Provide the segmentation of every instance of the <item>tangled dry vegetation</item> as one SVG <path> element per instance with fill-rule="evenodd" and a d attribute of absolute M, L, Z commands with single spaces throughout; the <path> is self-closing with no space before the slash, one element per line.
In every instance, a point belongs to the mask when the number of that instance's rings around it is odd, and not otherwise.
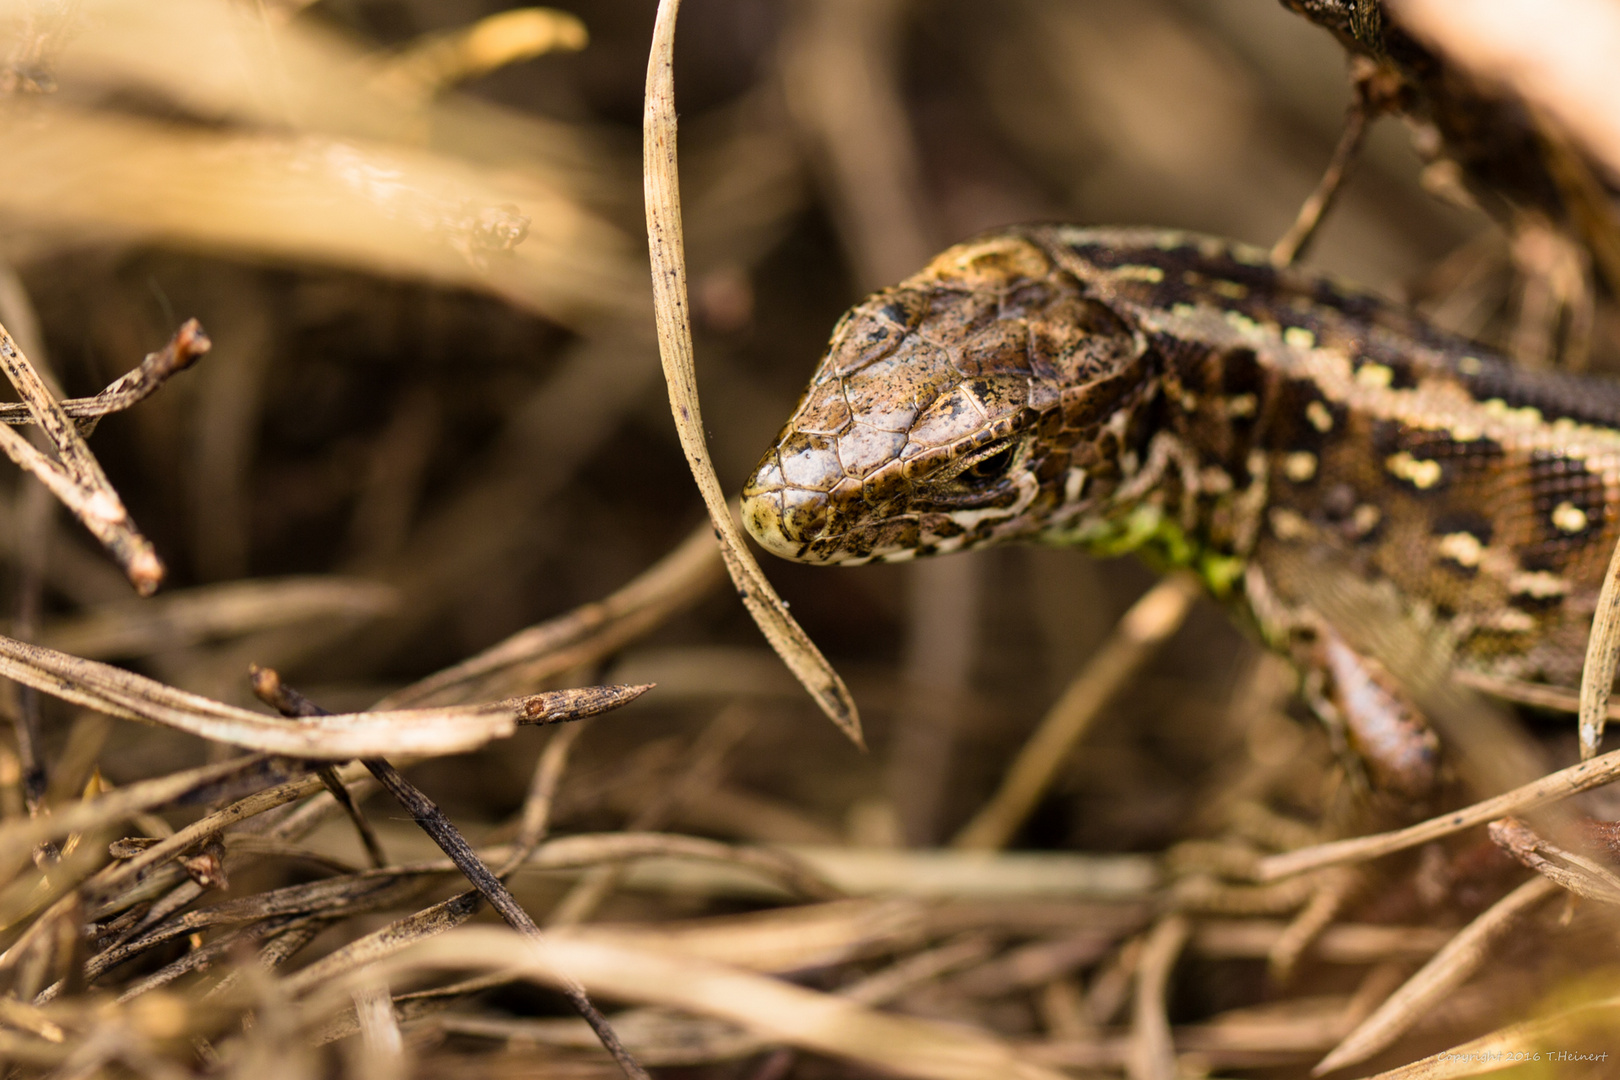
<path fill-rule="evenodd" d="M 21 468 L 0 504 L 0 664 L 9 734 L 0 738 L 0 1055 L 16 1077 L 602 1076 L 1003 1078 L 1484 1074 L 1540 1053 L 1524 1075 L 1606 1076 L 1616 1028 L 1612 760 L 1582 762 L 1568 714 L 1530 713 L 1469 749 L 1541 780 L 1459 788 L 1439 819 L 1371 807 L 1291 699 L 1291 679 L 1180 580 L 1067 552 L 1015 550 L 844 572 L 766 568 L 862 709 L 864 753 L 816 708 L 856 731 L 851 704 L 767 593 L 745 589 L 818 692 L 814 700 L 770 651 L 734 593 L 669 417 L 652 314 L 638 148 L 653 10 L 640 0 L 578 0 L 572 14 L 468 0 L 7 0 L 0 124 L 0 361 L 20 400 L 1 411 L 1 446 Z M 1547 11 L 1525 2 L 1302 0 L 936 0 L 689 0 L 674 50 L 686 264 L 707 438 L 723 488 L 735 487 L 785 416 L 837 313 L 863 290 L 907 274 L 943 243 L 1007 221 L 1043 218 L 1190 227 L 1265 244 L 1284 235 L 1332 156 L 1355 165 L 1311 252 L 1312 263 L 1419 302 L 1436 319 L 1539 363 L 1620 363 L 1609 187 L 1620 161 L 1607 69 L 1620 28 L 1602 0 Z M 1378 97 L 1391 28 L 1423 34 L 1444 77 Z M 1409 113 L 1344 137 L 1347 49 L 1367 110 Z M 1502 100 L 1523 130 L 1484 125 L 1467 146 L 1444 120 Z M 662 257 L 672 257 L 673 189 L 653 187 Z M 1551 195 L 1515 186 L 1522 152 L 1556 178 Z"/>

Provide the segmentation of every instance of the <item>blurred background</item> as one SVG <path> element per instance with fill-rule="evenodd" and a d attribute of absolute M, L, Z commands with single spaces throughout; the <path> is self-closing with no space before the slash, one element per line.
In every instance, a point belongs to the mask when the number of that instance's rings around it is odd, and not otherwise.
<path fill-rule="evenodd" d="M 351 709 L 631 582 L 706 522 L 673 431 L 652 335 L 640 185 L 640 116 L 654 5 L 644 0 L 587 0 L 515 15 L 482 0 L 86 0 L 5 4 L 9 96 L 1 105 L 0 258 L 6 266 L 0 318 L 72 395 L 92 394 L 195 315 L 214 339 L 213 353 L 134 411 L 103 421 L 91 445 L 172 572 L 165 593 L 211 606 L 229 582 L 262 581 L 270 598 L 249 612 L 190 619 L 142 608 L 78 526 L 19 487 L 0 506 L 0 600 L 36 638 L 232 702 L 247 702 L 246 663 L 269 664 L 329 709 Z M 841 311 L 869 290 L 909 274 L 945 245 L 1006 223 L 1045 220 L 1190 228 L 1268 246 L 1285 231 L 1329 160 L 1352 96 L 1339 43 L 1274 0 L 686 0 L 675 45 L 682 184 L 703 417 L 723 484 L 735 492 L 789 413 Z M 550 685 L 648 680 L 658 689 L 584 733 L 559 793 L 553 823 L 564 830 L 667 828 L 734 840 L 898 846 L 944 842 L 982 805 L 1043 713 L 1153 577 L 1134 562 L 1012 547 L 911 566 L 824 570 L 767 561 L 765 569 L 861 703 L 871 750 L 859 753 L 818 714 L 717 576 L 619 650 L 550 677 Z M 1202 602 L 1161 655 L 1105 710 L 1014 843 L 1032 849 L 1151 853 L 1189 835 L 1254 747 L 1248 712 L 1262 683 L 1271 709 L 1287 697 L 1218 609 Z M 1516 296 L 1508 239 L 1420 159 L 1402 122 L 1379 120 L 1306 264 L 1428 307 L 1451 328 L 1505 343 Z M 44 729 L 53 790 L 75 792 L 95 762 L 121 784 L 207 758 L 202 742 L 46 706 Z M 412 775 L 472 833 L 517 811 L 545 737 L 527 731 L 487 752 L 421 765 Z M 1305 724 L 1277 744 L 1314 785 L 1329 755 Z M 621 892 L 604 900 L 600 918 L 681 913 L 679 903 Z"/>

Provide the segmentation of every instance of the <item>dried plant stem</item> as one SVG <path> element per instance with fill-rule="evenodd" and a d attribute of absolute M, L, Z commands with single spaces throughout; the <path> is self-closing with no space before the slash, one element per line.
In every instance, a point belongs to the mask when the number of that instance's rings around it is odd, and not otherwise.
<path fill-rule="evenodd" d="M 747 548 L 716 477 L 703 431 L 696 384 L 676 159 L 676 129 L 673 88 L 673 42 L 679 0 L 660 0 L 648 66 L 643 127 L 644 183 L 653 290 L 660 351 L 678 436 L 720 542 L 722 554 L 742 601 L 774 649 L 834 723 L 857 745 L 863 745 L 858 710 L 845 684 L 793 618 Z"/>
<path fill-rule="evenodd" d="M 324 765 L 317 769 L 316 774 L 325 788 L 339 804 L 354 826 L 373 868 L 387 867 L 388 861 L 377 835 L 353 799 L 334 766 Z"/>
<path fill-rule="evenodd" d="M 1572 1036 L 1613 1031 L 1620 1018 L 1620 998 L 1610 996 L 1593 999 L 1549 1016 L 1511 1025 L 1411 1063 L 1376 1074 L 1367 1080 L 1450 1080 L 1499 1072 L 1520 1062 L 1533 1061 L 1550 1048 L 1569 1044 Z M 1606 1051 L 1584 1054 L 1584 1061 L 1606 1061 Z M 1586 1075 L 1601 1076 L 1605 1071 L 1601 1066 Z M 1582 1059 L 1572 1053 L 1570 1065 Z"/>
<path fill-rule="evenodd" d="M 1316 187 L 1302 205 L 1292 225 L 1270 250 L 1269 259 L 1272 265 L 1279 268 L 1290 266 L 1304 255 L 1342 186 L 1359 151 L 1367 128 L 1371 108 L 1365 96 L 1359 93 L 1348 109 L 1344 127 L 1327 166 Z"/>
<path fill-rule="evenodd" d="M 628 832 L 645 832 L 662 826 L 669 815 L 697 790 L 713 788 L 721 778 L 721 770 L 725 757 L 753 726 L 755 719 L 754 711 L 746 705 L 734 705 L 723 710 L 704 730 L 691 749 L 677 779 L 639 811 L 626 827 Z M 607 897 L 623 875 L 619 866 L 603 866 L 594 869 L 572 887 L 554 907 L 547 919 L 547 927 L 569 926 L 583 922 Z"/>
<path fill-rule="evenodd" d="M 519 830 L 511 854 L 498 873 L 503 880 L 531 854 L 546 834 L 555 795 L 575 743 L 587 728 L 583 721 L 557 728 L 547 743 L 537 764 L 520 816 Z"/>
<path fill-rule="evenodd" d="M 408 44 L 401 52 L 389 59 L 373 80 L 372 86 L 411 101 L 436 95 L 456 83 L 471 79 L 506 65 L 556 51 L 580 51 L 588 42 L 586 27 L 576 16 L 546 8 L 521 8 L 486 17 L 464 28 L 426 35 Z"/>
<path fill-rule="evenodd" d="M 869 1006 L 877 1006 L 893 1000 L 913 988 L 931 982 L 952 971 L 987 960 L 994 951 L 993 942 L 986 936 L 970 932 L 937 947 L 912 954 L 841 989 L 839 995 Z"/>
<path fill-rule="evenodd" d="M 59 404 L 63 413 L 75 421 L 82 434 L 88 436 L 101 417 L 127 409 L 154 393 L 173 375 L 190 367 L 211 349 L 211 342 L 196 319 L 189 319 L 181 326 L 161 350 L 147 355 L 141 364 L 116 380 L 94 397 L 61 400 Z M 0 404 L 0 423 L 17 426 L 36 422 L 26 402 Z"/>
<path fill-rule="evenodd" d="M 160 724 L 214 741 L 310 760 L 346 760 L 382 752 L 431 755 L 464 751 L 512 733 L 518 724 L 568 720 L 612 709 L 641 695 L 648 687 L 591 687 L 552 692 L 480 705 L 318 716 L 295 725 L 178 689 L 129 671 L 0 636 L 0 675 L 66 700 L 118 717 Z"/>
<path fill-rule="evenodd" d="M 1336 864 L 1365 861 L 1421 844 L 1519 812 L 1527 811 L 1620 778 L 1620 750 L 1559 771 L 1501 795 L 1400 830 L 1341 840 L 1265 857 L 1258 864 L 1254 872 L 1258 881 L 1267 882 Z"/>
<path fill-rule="evenodd" d="M 429 797 L 411 784 L 385 759 L 364 759 L 361 764 L 392 794 L 511 927 L 531 940 L 543 941 L 543 933 L 497 876 L 485 865 L 457 827 Z M 596 1033 L 603 1046 L 631 1080 L 651 1080 L 645 1070 L 636 1062 L 600 1011 L 590 1001 L 583 986 L 569 977 L 559 978 L 559 988 L 575 1010 Z M 321 715 L 326 711 L 281 682 L 276 672 L 262 667 L 254 672 L 253 690 L 265 702 L 291 718 Z"/>
<path fill-rule="evenodd" d="M 40 484 L 28 484 L 17 499 L 20 505 L 21 543 L 15 634 L 21 641 L 37 640 L 44 598 L 46 563 L 55 531 L 55 504 L 49 491 Z M 20 685 L 17 689 L 17 715 L 14 727 L 22 770 L 22 786 L 25 803 L 30 814 L 42 813 L 49 782 L 42 752 L 42 728 L 39 690 Z M 42 851 L 53 854 L 48 844 Z"/>
<path fill-rule="evenodd" d="M 288 992 L 294 994 L 325 979 L 360 966 L 415 942 L 460 925 L 477 912 L 481 894 L 475 890 L 465 892 L 401 919 L 330 954 L 293 976 L 287 983 Z M 573 746 L 586 727 L 582 721 L 557 728 L 540 757 L 520 819 L 519 833 L 496 875 L 503 880 L 525 862 L 544 837 L 554 796 Z M 224 991 L 223 983 L 210 993 Z"/>
<path fill-rule="evenodd" d="M 1321 1075 L 1368 1058 L 1393 1042 L 1446 996 L 1468 979 L 1482 964 L 1493 941 L 1520 916 L 1559 891 L 1557 884 L 1539 876 L 1517 887 L 1456 934 L 1438 953 L 1336 1046 L 1313 1070 L 1313 1075 Z"/>
<path fill-rule="evenodd" d="M 1171 971 L 1189 937 L 1190 925 L 1182 915 L 1172 915 L 1160 921 L 1149 933 L 1144 942 L 1137 971 L 1131 1048 L 1127 1064 L 1127 1072 L 1131 1080 L 1173 1080 L 1176 1075 L 1175 1047 L 1167 1014 L 1167 996 Z"/>
<path fill-rule="evenodd" d="M 222 780 L 263 766 L 269 759 L 264 755 L 249 755 L 188 770 L 118 788 L 94 799 L 77 802 L 59 808 L 50 816 L 9 822 L 0 829 L 0 866 L 8 866 L 27 858 L 27 854 L 38 844 L 64 838 L 72 833 L 98 831 L 138 813 L 174 802 L 193 792 Z"/>
<path fill-rule="evenodd" d="M 1573 713 L 1581 712 L 1581 701 L 1579 691 L 1516 679 L 1471 671 L 1458 671 L 1453 674 L 1453 680 L 1505 701 L 1533 706 L 1537 708 Z M 1607 709 L 1607 720 L 1620 719 L 1620 703 L 1611 701 Z"/>
<path fill-rule="evenodd" d="M 1620 543 L 1617 543 L 1605 575 L 1588 639 L 1580 693 L 1579 728 L 1580 751 L 1583 761 L 1594 757 L 1602 739 L 1616 668 L 1620 661 Z"/>
<path fill-rule="evenodd" d="M 1362 885 L 1362 875 L 1353 868 L 1337 867 L 1321 872 L 1317 886 L 1310 900 L 1297 914 L 1283 934 L 1278 937 L 1268 955 L 1268 965 L 1272 978 L 1280 985 L 1285 985 L 1292 975 L 1299 960 L 1339 914 L 1352 893 Z"/>
<path fill-rule="evenodd" d="M 18 548 L 14 635 L 24 640 L 37 640 L 43 607 L 47 557 L 53 545 L 56 505 L 49 490 L 40 484 L 25 483 L 17 492 L 15 501 L 18 530 Z M 22 792 L 29 815 L 43 813 L 49 781 L 42 752 L 40 694 L 31 687 L 17 687 L 14 723 L 18 755 L 22 768 Z M 0 261 L 0 323 L 16 328 L 16 336 L 25 353 L 32 353 L 47 386 L 59 397 L 59 384 L 48 362 L 37 311 L 23 281 L 10 265 Z M 43 845 L 35 858 L 56 858 L 54 845 Z M 42 431 L 34 433 L 33 442 L 40 446 L 49 445 Z M 26 404 L 17 406 L 27 413 Z"/>
<path fill-rule="evenodd" d="M 476 913 L 482 901 L 481 894 L 470 889 L 395 921 L 320 958 L 287 978 L 284 985 L 289 994 L 296 996 L 314 989 L 330 979 L 364 967 L 411 945 L 461 925 Z"/>
<path fill-rule="evenodd" d="M 140 534 L 79 431 L 5 329 L 0 326 L 0 367 L 55 450 L 59 461 L 53 461 L 8 427 L 0 425 L 0 449 L 15 463 L 33 474 L 65 505 L 112 555 L 140 594 L 148 595 L 156 590 L 165 572 L 149 541 Z"/>
<path fill-rule="evenodd" d="M 712 527 L 705 522 L 662 559 L 609 597 L 582 606 L 557 618 L 529 627 L 476 655 L 389 695 L 373 707 L 387 709 L 466 701 L 479 694 L 511 692 L 522 686 L 535 686 L 560 673 L 601 659 L 637 636 L 666 621 L 669 616 L 708 592 L 721 578 L 721 567 Z"/>
<path fill-rule="evenodd" d="M 152 870 L 209 837 L 217 835 L 229 826 L 316 793 L 322 786 L 317 778 L 306 776 L 250 795 L 196 821 L 132 857 L 115 864 L 96 878 L 89 893 L 95 899 L 111 898 L 119 890 L 140 881 Z"/>
<path fill-rule="evenodd" d="M 1129 609 L 1110 636 L 1043 719 L 1040 726 L 1023 747 L 994 796 L 951 842 L 957 850 L 999 850 L 1011 840 L 1043 795 L 1073 749 L 1109 700 L 1180 626 L 1198 592 L 1197 582 L 1189 575 L 1171 575 L 1147 592 Z"/>
<path fill-rule="evenodd" d="M 819 992 L 731 966 L 662 950 L 558 935 L 531 949 L 504 928 L 464 927 L 401 953 L 380 964 L 381 973 L 414 973 L 425 969 L 485 967 L 508 978 L 521 977 L 556 986 L 560 971 L 578 972 L 597 992 L 625 1000 L 660 1004 L 742 1025 L 768 1040 L 847 1059 L 888 1074 L 925 1080 L 1060 1080 L 1063 1074 L 1035 1063 L 1004 1040 L 974 1028 L 878 1012 L 841 996 Z M 330 983 L 304 1004 L 307 1009 L 322 1009 L 351 987 L 351 978 Z"/>

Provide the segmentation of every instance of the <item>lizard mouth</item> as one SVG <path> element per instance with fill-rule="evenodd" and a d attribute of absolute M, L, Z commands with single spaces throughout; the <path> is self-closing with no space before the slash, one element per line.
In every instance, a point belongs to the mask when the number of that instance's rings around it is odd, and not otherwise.
<path fill-rule="evenodd" d="M 804 549 L 807 539 L 789 518 L 783 505 L 783 491 L 762 491 L 751 484 L 744 489 L 741 501 L 741 518 L 746 530 L 765 550 L 779 557 L 796 561 L 820 561 L 803 559 L 800 553 Z"/>
<path fill-rule="evenodd" d="M 837 500 L 826 493 L 760 483 L 759 473 L 743 490 L 740 513 L 745 528 L 762 547 L 773 555 L 798 563 L 859 565 L 867 562 L 906 558 L 914 554 L 921 532 L 916 514 L 900 514 L 877 521 L 864 520 L 861 516 L 838 512 Z"/>

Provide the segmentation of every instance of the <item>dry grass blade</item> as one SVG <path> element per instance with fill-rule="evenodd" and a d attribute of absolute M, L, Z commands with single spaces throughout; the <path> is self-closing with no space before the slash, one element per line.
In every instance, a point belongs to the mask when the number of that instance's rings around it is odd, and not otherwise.
<path fill-rule="evenodd" d="M 601 316 L 637 314 L 645 293 L 624 235 L 577 202 L 527 175 L 489 170 L 416 148 L 267 133 L 212 132 L 39 104 L 28 120 L 0 112 L 0 134 L 17 152 L 17 181 L 0 190 L 0 211 L 43 224 L 88 227 L 173 243 L 322 262 L 488 291 L 568 325 L 584 325 Z M 63 185 L 55 180 L 66 173 L 86 178 L 81 184 Z M 175 186 L 176 174 L 191 177 L 191 185 Z"/>
<path fill-rule="evenodd" d="M 1274 267 L 1286 267 L 1298 262 L 1305 254 L 1342 187 L 1350 169 L 1357 157 L 1366 131 L 1372 108 L 1366 97 L 1359 94 L 1347 112 L 1345 127 L 1317 186 L 1302 205 L 1295 220 L 1284 235 L 1276 241 L 1269 252 L 1269 260 Z"/>
<path fill-rule="evenodd" d="M 1059 1080 L 1062 1074 L 1029 1062 L 1001 1040 L 963 1028 L 876 1012 L 851 1001 L 721 965 L 680 956 L 561 938 L 532 944 L 503 929 L 461 928 L 394 956 L 371 970 L 391 980 L 412 972 L 435 969 L 485 969 L 554 985 L 576 978 L 594 993 L 623 1000 L 668 1006 L 742 1025 L 769 1040 L 843 1058 L 896 1075 L 924 1080 Z M 305 1002 L 305 1015 L 317 1016 L 346 992 L 350 980 L 337 980 Z"/>
<path fill-rule="evenodd" d="M 603 867 L 638 860 L 681 860 L 735 867 L 754 878 L 762 878 L 790 896 L 822 902 L 847 895 L 811 858 L 792 851 L 756 846 L 734 845 L 687 835 L 644 832 L 622 832 L 601 834 L 576 834 L 543 843 L 514 866 L 515 849 L 499 847 L 478 854 L 501 865 L 504 871 L 521 869 L 554 871 Z M 442 862 L 420 862 L 389 868 L 385 873 L 442 873 L 458 864 Z"/>
<path fill-rule="evenodd" d="M 557 791 L 574 746 L 588 725 L 573 724 L 558 729 L 547 743 L 535 768 L 519 819 L 518 832 L 512 846 L 512 854 L 497 875 L 504 879 L 507 873 L 530 854 L 545 836 L 548 829 Z"/>
<path fill-rule="evenodd" d="M 228 121 L 243 127 L 286 128 L 341 137 L 420 144 L 425 135 L 475 159 L 510 162 L 560 188 L 601 195 L 600 186 L 618 179 L 589 143 L 589 135 L 574 126 L 456 96 L 428 103 L 391 94 L 373 84 L 380 55 L 373 44 L 336 32 L 332 22 L 307 18 L 270 26 L 263 18 L 263 7 L 242 8 L 209 0 L 172 0 L 159 6 L 134 0 L 79 0 L 57 41 L 56 67 L 67 80 L 131 87 L 138 94 L 176 103 L 184 113 Z M 186 65 L 173 64 L 173 42 L 184 39 L 190 47 Z"/>
<path fill-rule="evenodd" d="M 1426 964 L 1337 1045 L 1312 1071 L 1318 1076 L 1366 1059 L 1384 1048 L 1419 1021 L 1431 1009 L 1475 973 L 1486 958 L 1492 943 L 1522 915 L 1558 892 L 1557 885 L 1539 876 L 1521 885 L 1463 928 Z"/>
<path fill-rule="evenodd" d="M 1313 946 L 1312 955 L 1326 962 L 1368 964 L 1391 959 L 1427 959 L 1452 938 L 1451 932 L 1440 928 L 1390 926 L 1341 923 L 1326 929 Z M 1277 941 L 1287 932 L 1289 924 L 1270 920 L 1206 920 L 1196 927 L 1190 947 L 1201 955 L 1258 958 L 1269 956 Z"/>
<path fill-rule="evenodd" d="M 150 543 L 136 528 L 127 511 L 79 431 L 5 329 L 0 326 L 0 367 L 57 453 L 58 461 L 53 462 L 7 426 L 0 426 L 0 450 L 42 482 L 106 548 L 141 595 L 151 595 L 161 582 L 165 571 Z"/>
<path fill-rule="evenodd" d="M 1620 998 L 1598 997 L 1551 1016 L 1506 1027 L 1406 1065 L 1376 1074 L 1366 1080 L 1452 1080 L 1502 1071 L 1530 1061 L 1556 1062 L 1573 1065 L 1604 1062 L 1608 1055 L 1606 1051 L 1548 1050 L 1552 1046 L 1566 1042 L 1573 1033 L 1612 1032 L 1620 1017 Z M 1587 1075 L 1603 1075 L 1601 1068 Z M 1563 1075 L 1551 1071 L 1546 1075 Z"/>
<path fill-rule="evenodd" d="M 959 850 L 996 850 L 1005 846 L 1027 819 L 1074 748 L 1106 703 L 1180 626 L 1200 590 L 1197 580 L 1190 575 L 1173 575 L 1143 595 L 1124 616 L 1109 639 L 1071 683 L 1020 752 L 994 796 L 951 842 Z"/>
<path fill-rule="evenodd" d="M 530 867 L 559 869 L 576 866 L 591 866 L 637 858 L 668 857 L 699 859 L 732 864 L 760 872 L 780 882 L 796 894 L 812 899 L 825 900 L 843 896 L 843 891 L 818 870 L 813 862 L 788 852 L 759 847 L 737 846 L 700 838 L 674 834 L 624 832 L 609 834 L 580 834 L 557 839 L 539 847 L 527 861 Z"/>
<path fill-rule="evenodd" d="M 477 912 L 482 899 L 475 890 L 469 890 L 421 910 L 351 942 L 287 977 L 283 984 L 289 994 L 295 996 L 317 989 L 330 980 L 353 971 L 360 970 L 417 943 L 462 925 Z"/>
<path fill-rule="evenodd" d="M 1262 858 L 1254 871 L 1258 881 L 1266 882 L 1340 863 L 1364 861 L 1409 848 L 1512 814 L 1554 802 L 1612 781 L 1620 774 L 1620 751 L 1615 751 L 1548 775 L 1512 791 L 1399 830 L 1330 842 Z"/>
<path fill-rule="evenodd" d="M 649 1065 L 695 1065 L 731 1060 L 768 1049 L 769 1041 L 723 1021 L 693 1017 L 677 1011 L 655 1007 L 621 1012 L 614 1017 L 615 1026 L 641 1059 Z M 992 950 L 992 943 L 981 936 L 966 935 L 940 947 L 915 954 L 837 991 L 840 996 L 867 1006 L 876 1006 L 964 965 L 985 958 Z M 531 1040 L 555 1046 L 589 1047 L 595 1037 L 579 1022 L 548 1020 L 491 1020 L 480 1017 L 448 1017 L 436 1024 L 448 1031 L 498 1038 Z M 645 941 L 622 941 L 611 933 L 602 939 L 585 930 L 584 940 L 603 940 L 635 948 L 659 948 L 657 937 L 650 933 Z M 808 964 L 767 967 L 740 956 L 721 961 L 757 970 L 788 970 Z"/>
<path fill-rule="evenodd" d="M 1176 1074 L 1175 1048 L 1167 1013 L 1167 1001 L 1171 972 L 1190 934 L 1190 925 L 1183 916 L 1172 915 L 1159 922 L 1145 938 L 1137 973 L 1133 1015 L 1132 1043 L 1126 1071 L 1132 1080 L 1173 1080 Z"/>
<path fill-rule="evenodd" d="M 251 924 L 290 915 L 311 915 L 341 917 L 375 910 L 398 903 L 419 891 L 419 882 L 396 876 L 350 876 L 323 880 L 250 895 L 197 909 L 98 953 L 86 965 L 86 976 L 92 980 L 119 964 L 169 940 L 212 927 Z"/>
<path fill-rule="evenodd" d="M 641 695 L 648 687 L 607 687 L 555 692 L 482 705 L 328 715 L 290 723 L 171 687 L 122 669 L 0 636 L 0 675 L 60 698 L 122 718 L 156 723 L 218 742 L 306 759 L 346 760 L 386 753 L 434 755 L 462 752 L 512 734 L 520 723 L 555 722 L 613 709 Z"/>
<path fill-rule="evenodd" d="M 389 695 L 375 707 L 390 708 L 463 700 L 476 691 L 492 694 L 515 691 L 519 686 L 532 686 L 558 674 L 601 659 L 630 640 L 663 622 L 671 613 L 695 601 L 721 579 L 721 563 L 711 527 L 705 524 L 659 561 L 610 596 L 521 631 L 478 654 Z"/>
<path fill-rule="evenodd" d="M 803 861 L 838 890 L 851 895 L 886 895 L 996 899 L 1034 896 L 1127 900 L 1145 897 L 1158 883 L 1158 865 L 1153 857 L 1046 852 L 993 853 L 934 850 L 913 851 L 784 845 L 781 850 Z"/>
<path fill-rule="evenodd" d="M 1602 739 L 1616 668 L 1620 661 L 1620 544 L 1617 544 L 1607 569 L 1588 638 L 1580 692 L 1579 727 L 1580 750 L 1583 761 L 1595 756 Z"/>
<path fill-rule="evenodd" d="M 1502 700 L 1554 711 L 1577 713 L 1581 711 L 1581 700 L 1579 691 L 1506 677 L 1495 676 L 1473 671 L 1458 671 L 1453 674 L 1453 680 Z M 1607 709 L 1607 719 L 1620 719 L 1620 703 L 1611 702 Z"/>
<path fill-rule="evenodd" d="M 605 943 L 617 947 L 682 955 L 761 972 L 789 972 L 824 966 L 905 946 L 922 939 L 925 932 L 924 908 L 914 902 L 889 900 L 845 900 L 740 915 L 651 924 L 618 924 L 548 929 L 546 939 Z M 284 985 L 294 997 L 313 992 L 331 980 L 464 923 L 478 908 L 476 893 L 466 892 L 409 916 L 340 948 L 288 977 Z"/>
<path fill-rule="evenodd" d="M 403 1039 L 391 999 L 385 988 L 370 986 L 357 989 L 352 996 L 361 1038 L 357 1073 L 361 1076 L 381 1078 L 403 1074 L 406 1062 Z"/>
<path fill-rule="evenodd" d="M 572 14 L 545 8 L 517 8 L 483 18 L 467 27 L 418 39 L 389 60 L 373 81 L 375 87 L 406 98 L 428 98 L 450 86 L 516 62 L 537 57 L 551 51 L 578 51 L 586 46 L 588 37 L 584 24 Z"/>
<path fill-rule="evenodd" d="M 722 1021 L 688 1016 L 676 1011 L 654 1007 L 622 1011 L 613 1020 L 641 1061 L 651 1066 L 701 1065 L 740 1059 L 767 1049 L 769 1044 L 755 1035 Z M 588 1048 L 594 1042 L 584 1025 L 574 1021 L 494 1018 L 483 1016 L 453 1015 L 433 1019 L 432 1027 L 445 1032 L 507 1041 L 515 1047 L 531 1043 L 556 1047 Z"/>
<path fill-rule="evenodd" d="M 644 177 L 654 299 L 660 348 L 674 419 L 682 446 L 707 507 L 729 572 L 743 602 L 767 639 L 833 722 L 858 745 L 863 745 L 859 713 L 847 687 L 789 613 L 746 546 L 715 475 L 703 429 L 696 384 L 676 160 L 676 127 L 673 86 L 673 42 L 679 0 L 661 0 L 649 59 L 644 116 Z"/>
<path fill-rule="evenodd" d="M 307 776 L 257 791 L 203 817 L 104 871 L 95 881 L 91 896 L 100 899 L 113 897 L 118 890 L 143 879 L 154 869 L 176 858 L 199 842 L 218 835 L 227 828 L 271 810 L 297 801 L 322 790 L 322 783 L 317 777 Z M 194 893 L 178 903 L 188 903 L 198 895 Z M 155 921 L 153 912 L 147 912 L 147 924 Z"/>
<path fill-rule="evenodd" d="M 49 816 L 12 821 L 0 828 L 0 867 L 11 866 L 39 844 L 64 837 L 75 832 L 93 832 L 106 830 L 136 814 L 174 802 L 191 793 L 225 779 L 261 768 L 268 759 L 262 755 L 250 755 L 175 773 L 123 787 L 93 799 L 83 800 L 58 809 Z"/>

